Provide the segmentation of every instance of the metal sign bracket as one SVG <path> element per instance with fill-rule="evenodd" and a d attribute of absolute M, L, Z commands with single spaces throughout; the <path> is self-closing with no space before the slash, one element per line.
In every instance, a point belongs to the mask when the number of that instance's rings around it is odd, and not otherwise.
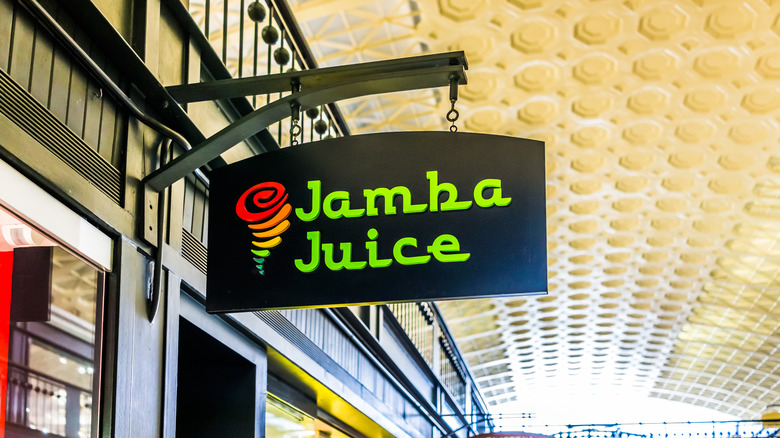
<path fill-rule="evenodd" d="M 193 172 L 198 172 L 201 167 L 229 149 L 273 124 L 291 116 L 291 111 L 312 108 L 350 98 L 393 92 L 447 86 L 453 83 L 465 85 L 467 64 L 464 51 L 453 52 L 343 66 L 314 69 L 262 76 L 221 80 L 168 87 L 166 91 L 180 103 L 225 99 L 289 91 L 292 83 L 295 92 L 259 108 L 237 120 L 168 163 L 161 159 L 161 166 L 142 180 L 144 189 L 143 236 L 155 249 L 155 260 L 152 284 L 147 299 L 149 320 L 153 320 L 159 303 L 162 263 L 162 246 L 166 219 L 160 214 L 165 208 L 165 190 L 177 181 Z M 157 215 L 152 214 L 157 203 Z"/>
<path fill-rule="evenodd" d="M 187 102 L 223 99 L 276 92 L 289 91 L 291 82 L 300 83 L 301 90 L 261 107 L 242 117 L 164 166 L 148 175 L 143 181 L 153 191 L 158 192 L 199 168 L 240 142 L 273 124 L 290 116 L 291 105 L 296 104 L 305 109 L 356 97 L 401 91 L 449 86 L 454 75 L 458 80 L 458 84 L 466 84 L 465 70 L 467 65 L 463 51 L 440 54 L 318 69 L 258 77 L 231 79 L 171 87 L 167 90 L 180 102 Z"/>

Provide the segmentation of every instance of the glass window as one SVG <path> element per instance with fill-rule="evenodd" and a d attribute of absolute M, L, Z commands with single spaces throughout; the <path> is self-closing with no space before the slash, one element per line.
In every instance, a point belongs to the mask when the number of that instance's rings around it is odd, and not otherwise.
<path fill-rule="evenodd" d="M 297 438 L 311 436 L 312 438 L 315 434 L 314 419 L 297 409 L 269 394 L 268 399 L 266 415 L 266 438 Z"/>
<path fill-rule="evenodd" d="M 94 378 L 100 363 L 98 356 L 100 300 L 102 296 L 102 272 L 74 255 L 8 212 L 0 208 L 0 375 L 5 377 L 0 384 L 0 424 L 3 428 L 0 435 L 23 434 L 26 429 L 69 438 L 91 437 L 96 429 L 94 425 L 93 400 L 98 380 Z"/>
<path fill-rule="evenodd" d="M 266 423 L 266 438 L 299 438 L 303 437 L 326 438 L 351 438 L 338 429 L 318 419 L 314 418 L 269 393 L 267 398 Z"/>

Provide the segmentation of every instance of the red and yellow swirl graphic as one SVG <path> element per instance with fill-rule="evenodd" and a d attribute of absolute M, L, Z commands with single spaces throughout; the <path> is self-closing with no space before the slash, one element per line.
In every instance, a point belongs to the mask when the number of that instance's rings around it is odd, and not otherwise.
<path fill-rule="evenodd" d="M 269 249 L 278 246 L 282 240 L 280 235 L 290 227 L 290 223 L 288 219 L 293 207 L 287 202 L 288 196 L 283 185 L 275 182 L 263 182 L 252 187 L 242 194 L 236 205 L 236 213 L 240 219 L 250 223 L 249 227 L 254 238 L 252 242 L 254 247 L 251 251 L 258 271 L 264 275 L 263 263 L 270 254 Z"/>

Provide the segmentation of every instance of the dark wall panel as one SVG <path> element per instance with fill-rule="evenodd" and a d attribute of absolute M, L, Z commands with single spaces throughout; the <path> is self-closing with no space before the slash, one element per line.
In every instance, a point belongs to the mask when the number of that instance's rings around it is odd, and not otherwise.
<path fill-rule="evenodd" d="M 122 152 L 125 142 L 125 126 L 126 114 L 120 110 L 110 96 L 104 93 L 100 86 L 43 27 L 36 22 L 28 12 L 12 0 L 0 0 L 0 67 L 77 136 L 115 168 L 120 168 L 122 163 Z M 104 70 L 115 82 L 121 80 L 116 69 L 106 62 L 104 55 L 97 50 L 68 14 L 66 9 L 56 2 L 43 1 L 50 13 L 58 22 Z"/>
<path fill-rule="evenodd" d="M 207 238 L 206 227 L 208 223 L 208 191 L 203 184 L 192 177 L 187 177 L 185 185 L 185 192 L 183 208 L 183 229 L 188 232 L 195 238 L 205 245 L 207 244 Z"/>
<path fill-rule="evenodd" d="M 103 103 L 100 116 L 100 132 L 98 140 L 98 153 L 108 161 L 112 162 L 116 167 L 120 164 L 112 159 L 119 158 L 121 151 L 114 147 L 121 143 L 121 137 L 117 138 L 116 132 L 118 129 L 120 133 L 124 132 L 121 128 L 117 115 L 116 108 L 113 102 L 109 99 L 103 99 Z"/>
<path fill-rule="evenodd" d="M 204 209 L 205 205 L 205 187 L 200 182 L 196 182 L 196 190 L 194 190 L 193 215 L 192 229 L 194 234 L 199 240 L 203 241 L 204 232 L 203 228 L 205 211 Z"/>
<path fill-rule="evenodd" d="M 33 53 L 33 44 L 35 35 L 35 31 L 32 19 L 29 15 L 23 12 L 18 7 L 14 14 L 13 31 L 11 42 L 11 51 L 9 59 L 9 72 L 15 80 L 25 87 L 29 87 L 31 68 L 31 58 L 28 54 Z"/>
<path fill-rule="evenodd" d="M 0 69 L 7 71 L 10 52 L 10 45 L 12 32 L 13 14 L 13 5 L 7 0 L 2 0 L 0 3 Z"/>
<path fill-rule="evenodd" d="M 48 108 L 57 119 L 63 122 L 66 120 L 67 116 L 71 69 L 71 60 L 63 48 L 58 46 L 53 49 L 53 64 L 51 68 L 51 87 Z"/>
<path fill-rule="evenodd" d="M 44 106 L 49 106 L 51 86 L 53 55 L 54 46 L 51 37 L 44 32 L 36 32 L 35 44 L 31 75 L 29 92 Z"/>
<path fill-rule="evenodd" d="M 93 81 L 86 82 L 85 100 L 83 133 L 82 137 L 87 144 L 92 145 L 95 150 L 99 152 L 99 143 L 101 124 L 101 119 L 103 103 L 106 99 L 103 99 L 101 88 L 98 84 Z M 103 56 L 95 52 L 90 55 L 97 60 Z"/>
<path fill-rule="evenodd" d="M 146 306 L 146 279 L 144 274 L 149 260 L 129 241 L 121 239 L 118 257 L 115 261 L 117 267 L 118 287 L 116 326 L 115 391 L 115 404 L 114 433 L 105 436 L 128 437 L 158 437 L 162 426 L 163 375 L 165 339 L 164 335 L 165 319 L 159 316 L 165 314 L 165 299 L 161 304 L 157 318 L 151 324 L 148 320 Z"/>
<path fill-rule="evenodd" d="M 105 94 L 105 90 L 100 89 L 96 84 L 92 84 L 94 92 L 94 102 L 100 104 L 97 114 L 99 118 L 99 125 L 96 129 L 99 133 L 95 143 L 98 153 L 105 159 L 118 168 L 122 165 L 122 158 L 126 135 L 126 118 L 123 112 L 118 111 L 117 106 L 113 100 Z M 93 59 L 114 82 L 120 83 L 121 79 L 116 68 L 108 62 L 103 54 L 93 48 Z"/>
<path fill-rule="evenodd" d="M 196 186 L 195 187 L 194 178 L 188 177 L 185 180 L 185 185 L 183 205 L 183 209 L 182 226 L 184 230 L 188 232 L 194 237 L 199 240 L 200 233 L 195 233 L 192 227 L 194 202 Z"/>
<path fill-rule="evenodd" d="M 207 257 L 207 235 L 206 231 L 208 224 L 208 191 L 204 185 L 193 177 L 189 175 L 184 181 L 183 200 L 181 204 L 182 210 L 182 256 L 205 274 L 207 271 L 206 261 Z"/>
<path fill-rule="evenodd" d="M 68 96 L 68 103 L 64 121 L 77 136 L 84 138 L 85 101 L 87 84 L 87 77 L 81 70 L 76 62 L 72 62 L 69 73 L 70 79 L 70 86 Z M 79 43 L 83 50 L 89 53 L 89 42 L 77 28 L 73 21 L 64 9 L 58 7 L 56 13 L 51 15 L 56 17 L 58 22 L 68 33 L 75 40 Z"/>

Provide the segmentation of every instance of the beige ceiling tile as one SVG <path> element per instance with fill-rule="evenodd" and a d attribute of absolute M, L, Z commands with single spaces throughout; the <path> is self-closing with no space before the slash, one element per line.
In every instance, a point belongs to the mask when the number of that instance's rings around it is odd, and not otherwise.
<path fill-rule="evenodd" d="M 370 50 L 359 38 L 371 24 L 369 10 L 328 14 L 301 24 L 313 37 L 312 49 L 326 59 L 352 63 L 383 53 L 406 53 L 414 46 L 437 52 L 463 48 L 470 62 L 469 85 L 461 88 L 461 129 L 539 139 L 547 143 L 548 255 L 550 296 L 487 300 L 495 307 L 443 304 L 442 309 L 448 320 L 464 322 L 457 334 L 464 342 L 491 407 L 516 400 L 518 393 L 569 385 L 571 376 L 605 377 L 603 385 L 640 386 L 646 395 L 696 404 L 752 418 L 770 401 L 780 399 L 777 382 L 780 369 L 776 320 L 780 307 L 780 181 L 780 49 L 780 2 L 753 0 L 718 1 L 586 0 L 510 0 L 503 2 L 452 0 L 418 0 L 419 14 L 403 16 L 398 1 L 370 2 L 378 24 L 383 12 L 395 25 L 389 29 L 399 39 L 392 48 Z M 408 128 L 416 116 L 445 130 L 446 100 L 431 93 L 355 105 L 359 116 L 348 120 L 355 132 Z M 407 99 L 417 108 L 398 112 Z"/>

